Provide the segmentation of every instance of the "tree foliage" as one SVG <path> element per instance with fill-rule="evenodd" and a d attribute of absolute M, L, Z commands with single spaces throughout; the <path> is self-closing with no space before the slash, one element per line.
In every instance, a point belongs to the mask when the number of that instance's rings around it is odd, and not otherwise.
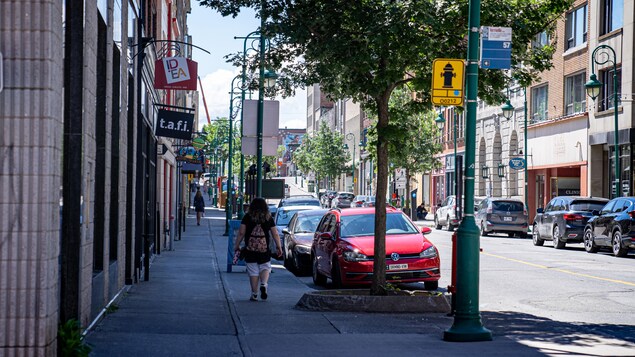
<path fill-rule="evenodd" d="M 345 164 L 348 159 L 348 154 L 344 148 L 344 137 L 341 133 L 331 130 L 327 125 L 323 124 L 315 136 L 303 138 L 302 143 L 298 149 L 294 152 L 294 161 L 303 173 L 313 172 L 319 182 L 329 177 L 335 177 L 346 171 L 346 166 Z"/>
<path fill-rule="evenodd" d="M 418 104 L 424 108 L 430 108 L 431 64 L 435 58 L 465 58 L 467 51 L 468 0 L 403 0 L 399 1 L 371 0 L 356 1 L 344 0 L 315 1 L 307 0 L 200 0 L 201 4 L 220 11 L 224 15 L 236 15 L 242 7 L 254 8 L 265 21 L 261 32 L 273 41 L 267 56 L 267 65 L 283 76 L 282 85 L 286 87 L 286 94 L 293 92 L 293 87 L 320 83 L 326 92 L 336 99 L 350 97 L 377 113 L 377 182 L 377 200 L 375 225 L 374 268 L 371 294 L 386 294 L 385 263 L 385 196 L 387 191 L 388 151 L 391 127 L 388 102 L 394 89 L 408 82 L 419 93 Z M 572 5 L 572 0 L 500 0 L 481 2 L 481 23 L 490 26 L 507 26 L 513 29 L 512 60 L 514 77 L 523 85 L 529 84 L 542 71 L 549 68 L 554 45 L 537 48 L 531 46 L 531 40 L 542 31 L 553 33 L 555 20 Z M 502 103 L 504 96 L 503 90 L 509 80 L 501 70 L 479 70 L 478 96 L 489 103 Z"/>

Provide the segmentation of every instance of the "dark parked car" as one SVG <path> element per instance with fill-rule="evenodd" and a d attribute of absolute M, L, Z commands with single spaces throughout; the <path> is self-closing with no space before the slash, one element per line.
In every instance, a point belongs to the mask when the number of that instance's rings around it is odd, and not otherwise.
<path fill-rule="evenodd" d="M 579 243 L 583 242 L 584 230 L 587 223 L 592 216 L 592 211 L 598 211 L 602 209 L 609 200 L 605 198 L 569 196 L 559 196 L 554 198 L 547 204 L 545 208 L 539 208 L 534 219 L 533 228 L 533 244 L 537 246 L 542 246 L 545 240 L 552 240 L 554 248 L 559 249 L 564 248 L 567 243 Z"/>
<path fill-rule="evenodd" d="M 313 281 L 317 285 L 325 285 L 328 277 L 336 288 L 348 285 L 368 285 L 372 282 L 374 259 L 373 260 L 375 233 L 374 228 L 375 208 L 353 208 L 345 210 L 330 210 L 321 220 L 316 230 L 311 249 L 311 254 Z M 436 247 L 423 236 L 431 232 L 429 227 L 418 228 L 404 213 L 394 208 L 386 208 L 386 238 L 385 242 L 386 264 L 386 280 L 392 283 L 423 282 L 426 290 L 437 290 L 440 276 L 440 259 Z"/>
<path fill-rule="evenodd" d="M 310 210 L 298 211 L 291 219 L 288 226 L 282 230 L 284 243 L 283 246 L 284 266 L 297 273 L 302 273 L 309 272 L 311 267 L 310 256 L 311 247 L 313 240 L 314 233 L 318 224 L 323 216 L 329 210 L 325 209 L 314 209 Z"/>
<path fill-rule="evenodd" d="M 352 200 L 353 200 L 354 196 L 354 194 L 349 192 L 340 192 L 332 199 L 331 206 L 333 208 L 350 208 Z"/>
<path fill-rule="evenodd" d="M 618 197 L 610 201 L 603 207 L 601 211 L 593 211 L 594 216 L 587 222 L 584 233 L 584 246 L 586 251 L 590 253 L 596 253 L 602 247 L 607 247 L 611 248 L 613 254 L 618 257 L 623 257 L 627 255 L 630 249 L 635 249 L 635 197 Z"/>
<path fill-rule="evenodd" d="M 289 206 L 320 206 L 320 201 L 312 195 L 294 195 L 283 199 L 279 201 L 278 207 Z"/>
<path fill-rule="evenodd" d="M 526 237 L 528 230 L 528 216 L 523 203 L 521 200 L 510 198 L 499 198 L 489 197 L 482 200 L 478 210 L 475 214 L 475 219 L 477 224 L 481 231 L 481 235 L 486 236 L 491 233 L 506 233 L 511 237 L 515 236 Z"/>

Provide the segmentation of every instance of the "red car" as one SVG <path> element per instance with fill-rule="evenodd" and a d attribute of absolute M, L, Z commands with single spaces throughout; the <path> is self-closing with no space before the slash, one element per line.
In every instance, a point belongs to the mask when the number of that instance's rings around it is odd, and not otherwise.
<path fill-rule="evenodd" d="M 353 208 L 345 210 L 331 209 L 320 221 L 315 232 L 311 249 L 312 273 L 315 285 L 325 285 L 328 277 L 336 288 L 351 285 L 369 285 L 372 280 L 373 269 L 375 208 Z M 386 278 L 388 282 L 397 283 L 423 282 L 427 290 L 437 290 L 440 277 L 440 259 L 436 247 L 423 236 L 432 230 L 426 226 L 420 230 L 404 213 L 393 208 L 387 208 L 386 221 L 386 263 L 387 267 Z"/>

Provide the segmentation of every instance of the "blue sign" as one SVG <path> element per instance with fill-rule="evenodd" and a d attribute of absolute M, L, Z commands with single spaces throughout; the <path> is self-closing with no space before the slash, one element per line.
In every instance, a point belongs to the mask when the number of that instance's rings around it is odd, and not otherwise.
<path fill-rule="evenodd" d="M 480 68 L 489 69 L 511 69 L 512 30 L 508 27 L 487 27 L 485 26 L 481 28 L 481 42 L 480 47 L 481 51 L 480 58 Z"/>
<path fill-rule="evenodd" d="M 517 170 L 521 170 L 526 168 L 526 163 L 524 158 L 516 157 L 518 158 L 511 158 L 509 162 L 509 165 L 510 169 Z"/>

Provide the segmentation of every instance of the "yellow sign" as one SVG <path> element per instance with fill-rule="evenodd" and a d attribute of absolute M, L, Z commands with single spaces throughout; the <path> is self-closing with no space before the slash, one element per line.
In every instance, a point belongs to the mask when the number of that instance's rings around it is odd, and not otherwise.
<path fill-rule="evenodd" d="M 195 179 L 194 178 L 194 174 L 188 174 L 188 181 L 191 180 Z"/>
<path fill-rule="evenodd" d="M 432 85 L 432 103 L 436 105 L 445 106 L 462 106 L 465 94 L 464 85 L 465 68 L 464 61 L 460 59 L 435 59 L 433 62 Z"/>

